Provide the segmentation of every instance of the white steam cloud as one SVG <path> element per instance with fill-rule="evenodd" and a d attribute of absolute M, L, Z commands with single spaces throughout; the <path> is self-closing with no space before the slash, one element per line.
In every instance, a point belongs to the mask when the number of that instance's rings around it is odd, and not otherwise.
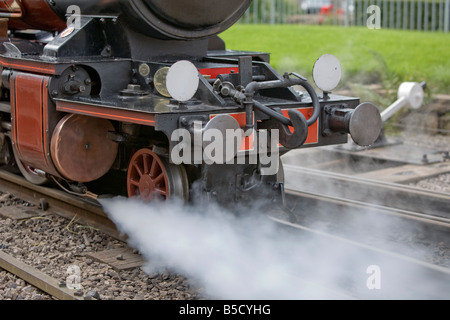
<path fill-rule="evenodd" d="M 281 230 L 261 212 L 247 212 L 243 215 L 237 215 L 213 204 L 203 205 L 188 205 L 175 201 L 148 204 L 136 199 L 118 198 L 100 200 L 103 207 L 120 231 L 128 235 L 129 244 L 140 251 L 148 263 L 144 269 L 148 272 L 167 270 L 181 274 L 194 281 L 195 285 L 201 286 L 206 297 L 214 299 L 255 299 L 259 300 L 296 299 L 345 299 L 358 298 L 383 299 L 424 298 L 420 295 L 405 296 L 405 282 L 413 290 L 421 276 L 404 266 L 399 266 L 353 249 L 329 239 L 323 239 L 308 233 L 300 235 Z M 381 288 L 377 288 L 377 277 L 376 270 L 381 270 Z M 446 296 L 436 292 L 438 298 Z M 395 282 L 401 278 L 401 282 Z"/>
<path fill-rule="evenodd" d="M 205 293 L 212 298 L 221 299 L 344 299 L 349 297 L 338 292 L 325 278 L 334 277 L 332 268 L 324 261 L 317 263 L 317 259 L 326 255 L 328 260 L 333 257 L 333 253 L 321 251 L 320 247 L 308 245 L 306 239 L 301 243 L 295 243 L 292 235 L 280 233 L 273 223 L 263 215 L 249 214 L 245 216 L 238 216 L 212 204 L 205 207 L 190 206 L 177 202 L 147 204 L 135 199 L 114 198 L 100 201 L 121 232 L 128 235 L 129 244 L 140 251 L 148 263 L 147 268 L 157 272 L 159 268 L 167 268 L 195 280 L 197 284 L 203 287 Z M 314 276 L 311 276 L 311 269 L 314 269 Z"/>

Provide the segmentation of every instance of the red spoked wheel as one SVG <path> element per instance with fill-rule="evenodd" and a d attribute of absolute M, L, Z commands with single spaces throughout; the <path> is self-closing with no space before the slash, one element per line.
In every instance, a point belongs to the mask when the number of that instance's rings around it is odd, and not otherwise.
<path fill-rule="evenodd" d="M 127 179 L 127 189 L 129 198 L 137 196 L 148 202 L 154 200 L 167 200 L 173 198 L 180 198 L 187 201 L 189 196 L 189 191 L 187 175 L 184 166 L 171 164 L 166 161 L 149 149 L 145 148 L 137 151 L 131 158 L 128 170 Z"/>

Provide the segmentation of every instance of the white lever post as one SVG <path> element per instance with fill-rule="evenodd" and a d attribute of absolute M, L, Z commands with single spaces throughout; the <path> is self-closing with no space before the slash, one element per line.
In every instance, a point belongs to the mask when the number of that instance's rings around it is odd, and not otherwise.
<path fill-rule="evenodd" d="M 424 96 L 424 92 L 422 86 L 415 82 L 405 82 L 400 85 L 398 92 L 398 99 L 381 113 L 381 117 L 383 122 L 385 122 L 396 112 L 403 107 L 407 105 L 414 109 L 418 109 L 422 105 Z"/>

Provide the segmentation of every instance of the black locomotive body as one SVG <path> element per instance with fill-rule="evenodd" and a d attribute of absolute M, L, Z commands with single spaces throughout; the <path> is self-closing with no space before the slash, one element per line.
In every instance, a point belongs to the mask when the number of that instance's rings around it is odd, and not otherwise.
<path fill-rule="evenodd" d="M 361 105 L 358 98 L 338 96 L 323 92 L 319 97 L 304 78 L 294 73 L 280 75 L 269 65 L 269 55 L 265 53 L 226 50 L 223 41 L 216 35 L 235 23 L 250 5 L 251 0 L 216 1 L 188 0 L 75 1 L 61 0 L 2 1 L 0 6 L 2 45 L 0 49 L 0 63 L 2 67 L 1 137 L 3 162 L 9 163 L 14 160 L 25 177 L 33 183 L 42 184 L 53 181 L 85 196 L 87 188 L 107 185 L 113 192 L 146 199 L 179 197 L 184 199 L 211 198 L 225 204 L 237 201 L 251 201 L 257 198 L 282 199 L 284 177 L 281 166 L 277 163 L 274 171 L 271 162 L 290 149 L 345 143 L 349 133 L 362 144 L 370 144 L 377 138 L 381 125 L 379 114 L 373 106 Z M 229 140 L 205 156 L 205 151 L 221 144 L 205 136 L 211 128 L 215 139 L 233 129 L 231 156 L 225 147 Z M 185 93 L 191 81 L 195 82 L 192 93 Z M 196 74 L 189 73 L 190 66 L 196 66 Z"/>

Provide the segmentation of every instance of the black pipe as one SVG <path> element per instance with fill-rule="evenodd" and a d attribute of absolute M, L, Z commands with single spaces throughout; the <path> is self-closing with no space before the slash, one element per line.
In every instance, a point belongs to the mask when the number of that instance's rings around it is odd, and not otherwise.
<path fill-rule="evenodd" d="M 253 95 L 256 91 L 265 89 L 278 88 L 285 88 L 290 87 L 295 85 L 299 85 L 303 87 L 307 92 L 310 96 L 312 101 L 314 112 L 313 110 L 313 114 L 307 121 L 308 126 L 310 126 L 316 122 L 320 114 L 320 103 L 316 93 L 315 92 L 313 87 L 303 78 L 296 74 L 292 73 L 293 75 L 297 77 L 296 79 L 286 78 L 279 80 L 268 81 L 262 82 L 252 82 L 247 85 L 245 89 L 246 95 Z M 272 110 L 274 112 L 272 113 L 266 109 L 271 109 L 264 106 L 264 109 L 261 109 L 262 103 L 258 107 L 261 111 L 273 117 L 284 124 L 291 125 L 286 121 L 290 119 L 283 116 Z M 256 100 L 255 105 L 256 107 Z"/>
<path fill-rule="evenodd" d="M 257 109 L 271 117 L 285 125 L 292 126 L 292 123 L 290 119 L 272 109 L 268 107 L 257 101 L 253 101 L 254 103 L 254 107 L 258 108 Z"/>

